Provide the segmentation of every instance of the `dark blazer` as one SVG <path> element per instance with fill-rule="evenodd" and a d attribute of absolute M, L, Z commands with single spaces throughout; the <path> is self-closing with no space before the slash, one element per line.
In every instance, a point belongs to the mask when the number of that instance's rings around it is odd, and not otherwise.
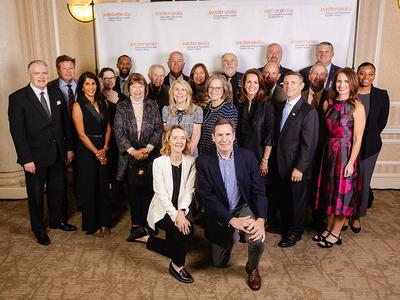
<path fill-rule="evenodd" d="M 388 119 L 390 103 L 389 98 L 387 91 L 372 86 L 370 97 L 370 107 L 369 114 L 367 118 L 363 136 L 362 144 L 360 154 L 361 161 L 377 153 L 381 150 L 382 145 L 381 134 L 385 127 Z"/>
<path fill-rule="evenodd" d="M 206 238 L 212 242 L 217 244 L 226 246 L 227 241 L 232 237 L 233 228 L 228 224 L 232 216 L 229 210 L 229 204 L 226 191 L 219 166 L 217 152 L 214 150 L 198 157 L 196 164 L 197 174 L 197 191 L 204 203 L 205 211 L 204 226 Z M 259 171 L 259 165 L 253 153 L 245 149 L 235 146 L 234 151 L 235 167 L 238 185 L 243 201 L 249 205 L 256 218 L 266 218 L 267 202 L 264 183 Z"/>
<path fill-rule="evenodd" d="M 341 67 L 337 66 L 332 63 L 331 66 L 328 76 L 328 77 L 325 89 L 328 91 L 332 88 L 333 77 L 337 70 L 341 69 Z M 300 70 L 299 72 L 303 77 L 304 82 L 305 86 L 304 85 L 303 91 L 306 90 L 308 90 L 310 85 L 309 80 L 309 73 L 312 66 L 313 65 L 309 66 Z"/>
<path fill-rule="evenodd" d="M 277 84 L 276 85 L 274 91 L 271 98 L 272 102 L 276 105 L 275 106 L 284 101 L 286 101 L 287 97 L 287 96 L 281 87 Z"/>
<path fill-rule="evenodd" d="M 158 153 L 160 148 L 163 126 L 157 103 L 151 99 L 145 98 L 144 101 L 143 114 L 143 118 L 141 130 L 140 139 L 138 139 L 138 134 L 136 121 L 131 101 L 127 100 L 121 102 L 117 105 L 114 123 L 114 132 L 116 141 L 119 149 L 120 155 L 118 165 L 118 170 L 116 176 L 117 180 L 123 180 L 128 166 L 128 162 L 129 154 L 125 151 L 132 147 L 137 149 L 146 147 L 149 143 L 155 147 L 152 153 Z"/>
<path fill-rule="evenodd" d="M 169 86 L 164 85 L 164 84 L 158 89 L 153 88 L 152 84 L 150 83 L 148 84 L 149 92 L 147 98 L 154 100 L 155 100 L 158 105 L 160 113 L 161 116 L 162 114 L 162 110 L 164 106 L 168 106 L 169 104 L 169 93 L 168 95 L 169 90 Z"/>
<path fill-rule="evenodd" d="M 116 82 L 113 88 L 113 90 L 117 92 L 120 100 L 123 100 L 127 98 L 127 97 L 123 92 L 121 89 L 120 84 L 120 76 L 117 76 L 116 78 Z M 127 76 L 126 79 L 128 78 Z"/>
<path fill-rule="evenodd" d="M 169 75 L 171 74 L 169 73 L 165 76 L 164 80 L 163 85 L 169 86 L 171 85 Z M 189 82 L 189 77 L 183 74 L 182 75 L 184 80 L 188 82 Z"/>
<path fill-rule="evenodd" d="M 318 141 L 319 129 L 318 113 L 315 108 L 307 104 L 301 97 L 290 113 L 280 133 L 280 124 L 282 116 L 282 112 L 286 102 L 283 102 L 279 104 L 276 112 L 277 116 L 274 128 L 274 146 L 272 150 L 270 162 L 271 171 L 284 179 L 290 179 L 293 169 L 296 168 L 303 173 L 303 177 L 308 180 L 311 176 L 311 167 Z"/>
<path fill-rule="evenodd" d="M 65 150 L 72 150 L 72 143 L 69 117 L 66 111 L 66 104 L 62 92 L 57 88 L 47 87 L 50 102 L 51 120 L 47 115 L 39 100 L 29 85 L 10 95 L 8 113 L 10 125 L 10 130 L 15 146 L 17 154 L 17 162 L 22 165 L 33 161 L 37 167 L 47 167 L 55 163 L 57 159 L 57 155 L 61 155 L 63 160 L 65 157 Z"/>
<path fill-rule="evenodd" d="M 243 75 L 243 73 L 237 72 L 231 77 L 231 81 L 230 82 L 232 86 L 233 99 L 233 103 L 234 103 L 237 108 L 240 98 L 241 83 Z M 228 81 L 229 78 L 224 72 L 223 74 Z"/>
<path fill-rule="evenodd" d="M 323 108 L 323 104 L 329 97 L 329 93 L 328 91 L 324 89 L 318 102 L 318 107 L 316 108 L 318 113 L 321 127 L 322 127 L 322 123 L 324 114 Z M 309 89 L 302 91 L 301 95 L 304 101 L 307 102 L 309 94 Z"/>
<path fill-rule="evenodd" d="M 273 134 L 273 129 L 275 118 L 275 106 L 271 100 L 260 103 L 253 102 L 250 113 L 248 113 L 248 102 L 239 103 L 237 132 L 236 136 L 239 146 L 250 150 L 255 154 L 258 161 L 260 162 L 263 155 L 265 146 L 272 146 Z M 248 120 L 245 119 L 247 115 Z"/>
<path fill-rule="evenodd" d="M 48 87 L 59 88 L 61 91 L 60 84 L 60 78 L 56 78 L 48 83 Z M 71 113 L 70 106 L 69 108 L 68 102 L 69 104 L 69 100 L 67 97 L 66 99 L 64 93 L 63 95 L 65 99 L 65 100 L 67 111 L 70 117 L 71 117 Z M 74 93 L 75 98 L 76 100 L 76 90 Z M 78 82 L 74 79 L 74 80 L 76 83 Z M 71 123 L 72 121 L 72 117 L 71 119 Z"/>

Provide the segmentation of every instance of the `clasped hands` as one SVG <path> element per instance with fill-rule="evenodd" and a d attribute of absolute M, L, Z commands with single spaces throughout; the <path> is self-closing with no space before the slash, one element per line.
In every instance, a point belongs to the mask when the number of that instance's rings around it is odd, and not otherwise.
<path fill-rule="evenodd" d="M 230 221 L 230 225 L 234 228 L 244 232 L 249 235 L 249 239 L 253 241 L 256 241 L 261 240 L 263 243 L 265 240 L 265 231 L 264 224 L 265 226 L 265 221 L 263 218 L 259 218 L 255 220 L 250 216 L 245 216 L 247 217 L 233 217 Z"/>
<path fill-rule="evenodd" d="M 143 160 L 148 158 L 149 154 L 149 150 L 145 147 L 146 148 L 134 149 L 134 150 L 130 152 L 130 156 L 131 155 L 137 160 Z"/>
<path fill-rule="evenodd" d="M 96 158 L 100 161 L 101 165 L 103 165 L 107 164 L 108 161 L 106 155 L 106 151 L 103 147 L 103 149 L 98 150 L 95 155 L 96 155 Z"/>

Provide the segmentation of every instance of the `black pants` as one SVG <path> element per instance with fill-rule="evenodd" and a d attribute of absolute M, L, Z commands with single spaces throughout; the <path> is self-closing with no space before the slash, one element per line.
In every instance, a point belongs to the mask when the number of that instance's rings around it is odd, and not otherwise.
<path fill-rule="evenodd" d="M 192 225 L 190 228 L 190 233 L 187 235 L 182 234 L 179 230 L 175 225 L 167 213 L 162 220 L 158 221 L 155 225 L 159 228 L 163 229 L 166 233 L 166 238 L 165 240 L 152 236 L 150 236 L 146 245 L 147 249 L 157 252 L 172 259 L 174 264 L 180 267 L 185 265 L 185 259 L 188 247 L 189 238 L 192 234 Z"/>
<path fill-rule="evenodd" d="M 147 215 L 150 203 L 154 194 L 152 183 L 147 185 L 140 186 L 136 186 L 130 185 L 129 188 L 129 198 L 131 217 L 131 221 L 132 225 L 136 225 L 147 226 Z"/>
<path fill-rule="evenodd" d="M 65 184 L 65 163 L 61 159 L 47 167 L 36 167 L 36 171 L 34 175 L 25 171 L 26 184 L 28 199 L 29 210 L 32 232 L 36 235 L 44 233 L 46 230 L 46 226 L 43 220 L 44 216 L 44 203 L 43 196 L 45 183 L 47 190 L 48 212 L 50 226 L 55 227 L 63 220 L 64 211 L 63 211 Z"/>
<path fill-rule="evenodd" d="M 279 209 L 282 219 L 282 226 L 281 230 L 284 235 L 289 234 L 293 234 L 299 236 L 303 235 L 306 209 L 307 205 L 307 194 L 308 180 L 303 179 L 301 182 L 293 182 L 288 179 L 279 178 L 276 183 L 273 194 L 274 199 L 279 205 Z"/>

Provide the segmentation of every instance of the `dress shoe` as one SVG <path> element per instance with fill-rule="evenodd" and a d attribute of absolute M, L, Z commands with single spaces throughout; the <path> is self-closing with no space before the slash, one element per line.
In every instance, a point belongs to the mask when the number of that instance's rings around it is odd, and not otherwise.
<path fill-rule="evenodd" d="M 147 232 L 148 235 L 152 236 L 156 236 L 160 233 L 159 232 L 158 228 L 155 228 L 154 230 L 150 227 L 148 226 L 146 226 L 144 227 Z"/>
<path fill-rule="evenodd" d="M 348 224 L 350 225 L 350 229 L 355 233 L 357 234 L 358 233 L 361 231 L 361 227 L 354 227 L 353 225 L 354 219 Z M 358 220 L 361 226 L 360 220 L 359 218 Z"/>
<path fill-rule="evenodd" d="M 174 267 L 172 265 L 172 261 L 169 266 L 169 272 L 178 280 L 184 283 L 190 283 L 194 282 L 194 280 L 192 276 L 183 268 L 179 271 L 176 271 Z"/>
<path fill-rule="evenodd" d="M 255 290 L 255 291 L 260 289 L 261 287 L 261 279 L 258 268 L 256 268 L 251 271 L 248 272 L 248 284 L 250 288 L 250 289 Z"/>
<path fill-rule="evenodd" d="M 47 234 L 45 233 L 41 233 L 43 234 L 38 234 L 36 235 L 37 241 L 39 244 L 44 245 L 46 246 L 51 244 L 50 240 Z"/>
<path fill-rule="evenodd" d="M 139 225 L 137 226 L 135 226 L 131 227 L 130 231 L 130 235 L 127 239 L 128 242 L 136 242 L 136 239 L 143 237 L 147 235 L 147 232 L 144 227 L 143 227 Z"/>
<path fill-rule="evenodd" d="M 54 226 L 50 226 L 51 229 L 60 229 L 64 231 L 76 231 L 77 229 L 77 227 L 71 224 L 69 224 L 64 222 L 60 222 L 58 225 Z"/>
<path fill-rule="evenodd" d="M 280 242 L 279 241 L 278 246 L 282 248 L 291 247 L 295 245 L 296 245 L 297 241 L 299 241 L 301 240 L 301 236 L 296 236 L 298 235 L 290 234 L 292 235 L 288 235 L 282 238 Z"/>

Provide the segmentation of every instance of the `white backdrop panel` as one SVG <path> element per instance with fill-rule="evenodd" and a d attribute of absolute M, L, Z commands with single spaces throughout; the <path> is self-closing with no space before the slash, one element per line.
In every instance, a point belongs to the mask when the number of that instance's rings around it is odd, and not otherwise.
<path fill-rule="evenodd" d="M 188 74 L 195 63 L 204 62 L 210 71 L 220 69 L 220 56 L 225 52 L 234 52 L 239 58 L 239 71 L 243 72 L 249 68 L 262 66 L 265 62 L 265 45 L 274 42 L 280 43 L 284 50 L 282 65 L 297 70 L 315 62 L 315 45 L 322 41 L 331 41 L 335 47 L 334 63 L 340 66 L 352 65 L 353 43 L 357 4 L 357 0 L 300 0 L 258 1 L 207 1 L 140 3 L 102 3 L 96 5 L 96 31 L 98 50 L 98 58 L 100 67 L 110 66 L 115 68 L 116 58 L 122 54 L 127 54 L 134 59 L 134 71 L 145 74 L 152 63 L 162 63 L 165 67 L 169 52 L 176 50 L 184 53 L 186 63 L 184 73 Z"/>

